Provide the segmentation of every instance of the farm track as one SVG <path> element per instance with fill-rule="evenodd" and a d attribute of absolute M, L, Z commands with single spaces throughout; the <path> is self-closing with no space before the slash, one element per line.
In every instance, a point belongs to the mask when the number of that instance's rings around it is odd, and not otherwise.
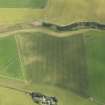
<path fill-rule="evenodd" d="M 12 35 L 14 35 L 18 33 L 23 33 L 27 32 L 25 33 L 36 32 L 42 32 L 48 34 L 52 35 L 50 36 L 62 37 L 71 36 L 75 34 L 80 34 L 86 32 L 90 30 L 100 31 L 104 31 L 105 29 L 105 24 L 103 24 L 95 22 L 82 22 L 74 23 L 69 25 L 61 26 L 55 24 L 47 23 L 43 22 L 41 26 L 34 25 L 34 26 L 30 24 L 27 24 L 29 25 L 25 24 L 22 25 L 20 24 L 17 29 L 17 26 L 11 26 L 6 29 L 2 30 L 4 31 L 0 30 L 0 38 L 6 37 Z M 24 26 L 26 25 L 28 26 L 29 27 Z M 13 27 L 13 31 L 12 29 Z"/>
<path fill-rule="evenodd" d="M 8 37 L 9 36 L 13 36 L 18 33 L 25 33 L 38 32 L 42 32 L 46 34 L 50 34 L 51 36 L 60 37 L 64 37 L 71 36 L 77 34 L 86 33 L 84 32 L 90 31 L 86 29 L 86 30 L 77 31 L 71 32 L 67 32 L 61 33 L 55 32 L 48 30 L 44 29 L 46 30 L 40 29 L 35 29 L 31 28 L 33 29 L 25 29 L 13 31 L 8 32 L 0 33 L 0 38 Z"/>

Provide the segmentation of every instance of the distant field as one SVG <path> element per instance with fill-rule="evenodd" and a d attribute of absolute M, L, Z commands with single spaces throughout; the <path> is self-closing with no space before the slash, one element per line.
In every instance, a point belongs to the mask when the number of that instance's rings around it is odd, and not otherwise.
<path fill-rule="evenodd" d="M 77 0 L 79 1 L 75 0 L 49 0 L 48 7 L 47 7 L 44 15 L 45 15 L 44 19 L 47 21 L 49 21 L 53 23 L 63 24 L 67 24 L 75 22 L 86 21 L 96 21 L 105 22 L 105 11 L 104 13 L 105 7 L 105 1 L 103 0 L 91 0 L 93 1 L 89 0 Z"/>
<path fill-rule="evenodd" d="M 7 37 L 5 38 L 1 38 L 0 41 L 0 76 L 7 77 L 8 78 L 21 79 L 25 78 L 23 76 L 22 70 L 21 72 L 20 62 L 18 56 L 18 54 L 16 44 L 14 37 Z"/>
<path fill-rule="evenodd" d="M 3 5 L 3 3 L 9 6 L 5 7 L 6 8 L 2 7 L 0 9 L 0 24 L 7 23 L 16 23 L 25 21 L 28 22 L 31 20 L 36 20 L 47 21 L 58 24 L 68 24 L 76 22 L 85 21 L 96 21 L 105 23 L 105 11 L 104 13 L 105 5 L 104 0 L 92 0 L 94 1 L 88 0 L 89 1 L 83 0 L 78 0 L 80 1 L 72 0 L 49 0 L 47 5 L 45 9 L 37 9 L 33 7 L 38 3 L 42 5 L 41 3 L 46 3 L 47 0 L 43 1 L 45 0 L 17 0 L 19 1 L 13 0 L 15 1 L 14 2 L 10 2 L 8 3 L 7 0 L 1 0 L 0 3 L 1 7 Z M 19 6 L 12 8 L 8 7 L 11 5 L 9 4 L 14 3 L 13 6 L 15 6 L 14 4 L 19 5 Z M 32 3 L 35 2 L 36 2 L 36 3 Z M 6 4 L 7 2 L 8 4 Z M 28 3 L 28 7 L 27 5 Z M 23 4 L 23 8 L 22 6 Z M 30 7 L 32 8 L 29 8 Z"/>
<path fill-rule="evenodd" d="M 45 6 L 47 2 L 47 0 L 0 0 L 0 8 L 41 8 L 45 7 Z"/>
<path fill-rule="evenodd" d="M 88 69 L 89 83 L 89 91 L 90 95 L 95 97 L 97 99 L 101 101 L 105 102 L 104 98 L 105 100 L 105 31 L 101 32 L 102 31 L 98 32 L 96 30 L 96 32 L 91 31 L 85 34 L 86 49 L 87 51 L 86 50 L 87 56 Z"/>

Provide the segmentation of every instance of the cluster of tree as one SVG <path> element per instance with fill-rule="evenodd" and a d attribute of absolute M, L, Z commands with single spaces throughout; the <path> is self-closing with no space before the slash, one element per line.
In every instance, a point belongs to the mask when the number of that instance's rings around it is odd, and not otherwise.
<path fill-rule="evenodd" d="M 68 25 L 62 26 L 55 24 L 44 22 L 43 21 L 42 26 L 52 29 L 56 31 L 72 31 L 80 29 L 88 29 L 89 28 L 94 29 L 105 30 L 105 24 L 103 24 L 96 22 L 79 22 Z"/>

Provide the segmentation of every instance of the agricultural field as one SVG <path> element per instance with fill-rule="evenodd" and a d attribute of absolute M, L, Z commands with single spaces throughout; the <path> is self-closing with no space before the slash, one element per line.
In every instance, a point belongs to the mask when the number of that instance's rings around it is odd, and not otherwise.
<path fill-rule="evenodd" d="M 15 37 L 7 37 L 5 38 L 0 38 L 0 76 L 2 76 L 8 78 L 23 79 L 24 78 L 23 75 L 21 68 L 20 63 L 18 56 L 17 48 L 15 39 L 13 38 Z"/>
<path fill-rule="evenodd" d="M 104 22 L 105 24 L 105 11 L 104 13 L 105 5 L 105 1 L 103 0 L 98 1 L 100 0 L 77 0 L 79 1 L 75 0 L 49 0 L 48 5 L 45 11 L 44 18 L 44 20 L 48 21 L 52 23 L 61 24 L 61 25 L 64 24 L 68 24 L 76 22 L 85 21 L 95 21 Z"/>
<path fill-rule="evenodd" d="M 57 105 L 66 105 L 64 104 L 68 103 L 68 105 L 73 105 L 71 104 L 78 105 L 97 105 L 97 104 L 93 102 L 88 99 L 82 97 L 74 93 L 67 89 L 63 88 L 56 87 L 55 85 L 50 85 L 41 83 L 35 84 L 26 84 L 22 81 L 18 81 L 14 79 L 14 80 L 2 78 L 0 76 L 0 104 L 3 105 L 9 105 L 13 104 L 14 105 L 39 105 L 34 103 L 33 104 L 32 98 L 30 96 L 23 92 L 19 91 L 20 90 L 31 91 L 32 90 L 36 92 L 40 92 L 49 96 L 56 96 L 58 98 L 59 102 L 59 104 Z M 7 88 L 7 87 L 11 87 L 15 89 L 13 89 Z"/>
<path fill-rule="evenodd" d="M 104 12 L 105 3 L 104 3 L 104 0 L 100 0 L 100 1 L 99 0 L 93 0 L 93 1 L 89 0 L 87 2 L 86 0 L 79 0 L 79 1 L 76 1 L 76 0 L 49 0 L 48 3 L 46 3 L 46 7 L 44 9 L 39 9 L 39 8 L 36 9 L 36 8 L 34 8 L 34 3 L 33 3 L 33 0 L 30 0 L 30 3 L 29 3 L 29 0 L 26 0 L 26 2 L 25 2 L 26 4 L 24 4 L 24 2 L 25 0 L 22 0 L 21 1 L 20 0 L 15 2 L 15 0 L 14 0 L 14 3 L 16 3 L 18 5 L 19 3 L 21 3 L 21 5 L 18 6 L 14 8 L 9 8 L 9 7 L 6 7 L 4 8 L 4 7 L 2 7 L 0 8 L 0 24 L 8 23 L 8 24 L 11 24 L 11 23 L 19 23 L 20 22 L 21 23 L 21 22 L 29 22 L 29 21 L 35 21 L 35 20 L 43 20 L 43 21 L 48 21 L 52 23 L 56 23 L 56 24 L 70 24 L 70 23 L 74 23 L 74 22 L 80 22 L 80 21 L 97 21 L 97 22 L 105 22 L 105 12 Z M 37 2 L 41 4 L 43 3 L 43 1 L 46 2 L 47 0 L 44 1 L 44 0 L 34 0 L 34 2 Z M 7 5 L 10 5 L 11 4 L 11 2 L 8 3 L 7 0 L 1 0 L 0 2 L 1 2 L 0 5 L 2 5 L 3 2 L 5 4 L 4 2 L 6 1 L 8 4 Z M 25 8 L 23 8 L 24 7 L 24 5 L 29 4 L 30 5 L 30 7 L 25 7 Z M 24 4 L 23 7 L 19 7 L 19 6 L 22 6 L 22 4 Z M 35 5 L 37 5 L 37 3 L 35 3 Z M 8 1 L 10 1 L 10 0 L 8 0 Z M 11 0 L 12 2 L 13 0 Z M 31 5 L 32 4 L 32 6 Z"/>
<path fill-rule="evenodd" d="M 9 89 L 0 87 L 0 105 L 37 105 L 33 103 L 30 96 L 28 96 L 23 93 L 19 92 Z"/>
<path fill-rule="evenodd" d="M 41 8 L 45 7 L 45 6 L 47 2 L 47 0 L 0 0 L 0 8 Z"/>
<path fill-rule="evenodd" d="M 36 9 L 22 8 L 0 8 L 0 26 L 4 26 L 13 24 L 24 23 L 28 23 L 42 18 L 43 14 L 42 16 L 42 10 Z"/>
<path fill-rule="evenodd" d="M 92 22 L 105 23 L 105 0 L 77 0 L 17 0 L 0 0 L 0 32 L 5 32 L 0 34 L 0 105 L 38 105 L 32 102 L 32 98 L 26 94 L 15 89 L 8 88 L 8 86 L 22 89 L 26 89 L 47 94 L 48 95 L 55 96 L 58 98 L 59 104 L 57 105 L 97 105 L 105 103 L 104 96 L 105 98 L 105 75 L 104 71 L 105 65 L 105 49 L 104 45 L 105 41 L 105 31 L 91 30 L 87 29 L 83 31 L 83 30 L 72 31 L 68 30 L 67 32 L 61 32 L 51 30 L 55 27 L 51 27 L 52 29 L 46 28 L 44 26 L 40 27 L 36 27 L 36 22 L 48 22 L 53 24 L 66 25 L 73 23 L 84 21 Z M 12 30 L 17 26 L 21 25 L 20 30 Z M 23 83 L 18 85 L 17 85 L 19 81 Z M 2 31 L 3 29 L 7 29 L 6 31 Z M 12 86 L 10 81 L 13 81 Z M 28 26 L 32 26 L 31 28 Z M 7 81 L 4 80 L 7 79 Z"/>
<path fill-rule="evenodd" d="M 0 26 L 15 24 L 20 23 L 24 23 L 31 22 L 37 20 L 39 20 L 43 18 L 43 9 L 40 9 L 46 6 L 47 4 L 47 0 L 0 0 Z"/>
<path fill-rule="evenodd" d="M 40 85 L 36 85 L 38 86 L 33 86 L 34 90 L 37 91 L 42 91 L 40 92 L 45 93 L 49 95 L 57 95 L 55 96 L 59 97 L 59 105 L 66 105 L 64 104 L 68 103 L 68 105 L 73 105 L 71 104 L 78 105 L 98 105 L 96 104 L 95 104 L 92 102 L 86 99 L 76 95 L 76 94 L 73 93 L 68 91 L 62 90 L 63 89 L 48 86 Z M 0 104 L 3 105 L 38 105 L 33 102 L 31 97 L 23 93 L 13 90 L 5 88 L 0 87 Z M 47 89 L 47 93 L 46 91 Z M 32 86 L 31 87 L 32 89 Z"/>
<path fill-rule="evenodd" d="M 104 99 L 105 95 L 105 91 L 104 86 L 105 88 L 105 81 L 104 83 L 105 77 L 105 45 L 104 47 L 105 43 L 105 31 L 101 32 L 95 31 L 91 31 L 87 33 L 85 33 L 85 36 L 86 47 L 87 59 L 88 68 L 89 84 L 89 92 L 91 95 L 92 96 L 99 100 L 103 101 L 104 103 L 105 101 Z"/>
<path fill-rule="evenodd" d="M 24 60 L 26 71 L 28 81 L 30 81 L 33 83 L 39 83 L 39 82 L 48 84 L 52 85 L 56 85 L 62 87 L 64 87 L 70 89 L 70 88 L 75 91 L 83 95 L 86 95 L 85 90 L 83 90 L 87 88 L 87 75 L 85 70 L 86 68 L 84 50 L 83 39 L 81 35 L 75 36 L 65 37 L 61 38 L 53 36 L 46 34 L 35 32 L 37 33 L 24 33 L 19 36 L 18 37 L 20 42 L 21 52 L 22 55 Z M 60 75 L 57 75 L 58 74 Z M 68 84 L 69 83 L 71 84 Z"/>
<path fill-rule="evenodd" d="M 104 85 L 105 76 L 103 72 L 105 67 L 104 65 L 105 61 L 105 59 L 104 52 L 105 54 L 104 45 L 105 39 L 104 37 L 105 31 L 89 31 L 82 34 L 76 34 L 73 36 L 62 37 L 52 36 L 49 34 L 37 33 L 39 32 L 33 33 L 24 33 L 19 36 L 18 37 L 20 41 L 21 54 L 24 56 L 24 61 L 26 68 L 27 80 L 35 84 L 40 83 L 44 84 L 48 84 L 54 86 L 66 88 L 80 95 L 85 96 L 93 97 L 101 102 L 104 102 L 105 92 L 104 90 L 105 84 Z M 99 49 L 101 50 L 96 50 Z"/>

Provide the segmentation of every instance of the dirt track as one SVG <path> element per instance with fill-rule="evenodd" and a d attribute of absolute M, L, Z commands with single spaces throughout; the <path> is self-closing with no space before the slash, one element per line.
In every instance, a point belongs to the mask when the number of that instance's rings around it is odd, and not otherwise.
<path fill-rule="evenodd" d="M 46 34 L 48 34 L 52 36 L 59 37 L 66 37 L 79 34 L 87 32 L 91 30 L 92 29 L 83 29 L 85 30 L 82 29 L 78 31 L 74 31 L 70 32 L 72 31 L 64 32 L 60 33 L 62 32 L 56 32 L 46 29 L 37 28 L 33 28 L 31 29 L 23 29 L 12 31 L 11 31 L 0 33 L 0 38 L 6 37 L 9 36 L 13 36 L 17 34 L 18 33 L 24 33 L 37 32 L 42 32 Z"/>
<path fill-rule="evenodd" d="M 25 33 L 36 32 L 43 32 L 43 33 L 57 37 L 65 37 L 79 34 L 84 33 L 91 30 L 100 31 L 104 31 L 105 29 L 105 25 L 103 24 L 102 24 L 95 22 L 83 22 L 75 23 L 68 25 L 64 26 L 60 26 L 55 24 L 47 23 L 43 23 L 45 22 L 38 24 L 37 22 L 37 25 L 35 21 L 33 25 L 33 23 L 23 24 L 25 23 L 21 24 L 17 24 L 13 26 L 9 26 L 0 30 L 0 38 L 6 37 L 12 35 L 14 35 L 18 33 L 23 33 L 27 32 Z"/>

